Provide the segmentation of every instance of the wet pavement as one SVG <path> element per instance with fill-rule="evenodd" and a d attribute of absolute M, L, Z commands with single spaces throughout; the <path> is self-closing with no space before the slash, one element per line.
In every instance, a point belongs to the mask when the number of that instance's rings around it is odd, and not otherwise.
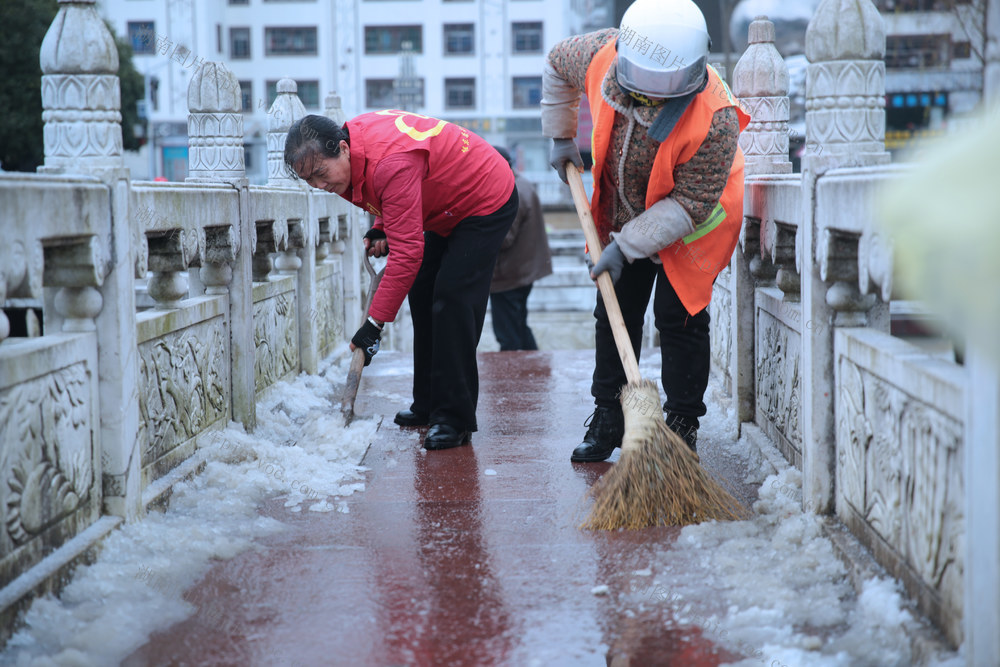
<path fill-rule="evenodd" d="M 409 405 L 412 376 L 392 369 L 408 365 L 400 354 L 381 353 L 362 381 L 355 410 L 361 415 L 384 415 L 378 434 L 365 456 L 366 490 L 345 498 L 347 512 L 290 512 L 280 496 L 262 505 L 259 512 L 285 523 L 289 529 L 256 543 L 256 548 L 214 565 L 202 581 L 185 591 L 185 598 L 199 610 L 185 621 L 155 635 L 122 664 L 129 665 L 423 666 L 552 665 L 719 665 L 742 657 L 717 647 L 695 627 L 676 623 L 671 607 L 657 603 L 652 593 L 657 557 L 668 550 L 680 531 L 674 527 L 612 533 L 589 533 L 575 528 L 585 510 L 585 491 L 611 464 L 570 464 L 569 454 L 585 432 L 583 424 L 593 407 L 588 391 L 593 351 L 484 353 L 480 358 L 479 429 L 469 446 L 429 453 L 419 446 L 425 429 L 403 429 L 392 423 L 392 414 Z M 732 480 L 743 479 L 738 465 L 714 455 L 711 441 L 698 443 L 706 467 L 718 473 L 732 490 L 749 501 L 754 490 Z M 643 360 L 644 376 L 652 368 Z"/>

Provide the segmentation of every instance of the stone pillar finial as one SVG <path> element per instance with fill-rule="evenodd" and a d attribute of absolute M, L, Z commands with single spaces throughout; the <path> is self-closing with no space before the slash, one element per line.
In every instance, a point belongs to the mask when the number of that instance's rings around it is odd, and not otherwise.
<path fill-rule="evenodd" d="M 39 60 L 42 71 L 43 140 L 45 160 L 39 172 L 85 171 L 89 168 L 114 168 L 122 166 L 122 149 L 120 84 L 117 75 L 119 62 L 116 44 L 109 31 L 97 12 L 94 0 L 59 0 L 60 8 L 41 44 Z"/>
<path fill-rule="evenodd" d="M 188 117 L 189 175 L 185 181 L 225 180 L 245 177 L 243 123 L 240 86 L 234 74 L 220 62 L 205 62 L 192 77 L 188 89 Z"/>
<path fill-rule="evenodd" d="M 806 100 L 807 139 L 804 167 L 820 155 L 829 165 L 846 166 L 862 166 L 889 163 L 889 156 L 884 147 L 885 127 L 884 97 L 885 93 L 885 32 L 881 16 L 871 0 L 823 0 L 809 24 L 806 35 L 806 55 L 810 64 L 807 71 Z"/>
<path fill-rule="evenodd" d="M 281 78 L 277 84 L 277 96 L 268 113 L 268 131 L 267 140 L 268 162 L 268 185 L 291 186 L 299 183 L 288 171 L 284 163 L 284 147 L 287 134 L 292 124 L 307 114 L 304 106 L 297 94 L 297 83 L 289 78 Z"/>
<path fill-rule="evenodd" d="M 330 92 L 325 99 L 325 109 L 324 114 L 339 125 L 343 125 L 347 119 L 342 107 L 341 98 L 336 92 Z"/>
<path fill-rule="evenodd" d="M 791 173 L 792 165 L 788 158 L 789 148 L 789 78 L 788 69 L 774 44 L 775 31 L 773 23 L 764 16 L 758 16 L 749 26 L 749 45 L 735 67 L 733 91 L 751 117 L 751 122 L 740 136 L 740 144 L 746 157 L 747 174 L 776 173 Z"/>

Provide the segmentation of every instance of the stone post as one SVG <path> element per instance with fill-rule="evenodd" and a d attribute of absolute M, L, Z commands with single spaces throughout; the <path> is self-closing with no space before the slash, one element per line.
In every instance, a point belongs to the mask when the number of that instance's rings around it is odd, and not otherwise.
<path fill-rule="evenodd" d="M 268 154 L 268 185 L 294 188 L 308 193 L 307 220 L 288 220 L 288 237 L 285 253 L 277 258 L 278 271 L 297 274 L 297 308 L 300 362 L 302 369 L 310 374 L 318 371 L 318 338 L 316 328 L 316 255 L 315 248 L 319 234 L 316 208 L 313 201 L 315 197 L 330 197 L 325 193 L 315 191 L 290 173 L 284 163 L 284 148 L 288 131 L 292 124 L 306 115 L 305 107 L 297 95 L 297 85 L 291 78 L 282 78 L 277 85 L 277 96 L 268 113 L 269 129 L 267 138 Z"/>
<path fill-rule="evenodd" d="M 991 358 L 987 346 L 981 341 L 971 346 L 964 362 L 970 373 L 965 442 L 966 537 L 964 642 L 967 664 L 975 666 L 988 665 L 1000 655 L 1000 617 L 996 612 L 996 601 L 1000 599 L 1000 415 L 1000 351 L 994 347 Z M 985 105 L 995 107 L 1000 101 L 1000 0 L 987 0 L 986 10 L 984 74 L 983 96 Z M 988 332 L 983 338 L 996 340 L 994 328 L 984 327 Z"/>
<path fill-rule="evenodd" d="M 965 453 L 965 539 L 964 646 L 968 665 L 976 666 L 992 664 L 1000 654 L 1000 616 L 995 612 L 1000 598 L 1000 359 L 995 346 L 991 354 L 978 346 L 971 346 L 966 358 L 966 366 L 970 371 L 967 398 Z"/>
<path fill-rule="evenodd" d="M 788 159 L 789 81 L 788 69 L 774 45 L 774 25 L 765 17 L 759 16 L 749 25 L 748 47 L 733 70 L 733 91 L 752 120 L 740 137 L 740 145 L 744 152 L 746 177 L 758 174 L 791 174 L 792 166 Z M 731 360 L 730 375 L 733 380 L 738 423 L 753 421 L 755 416 L 755 325 L 754 318 L 756 277 L 771 277 L 762 268 L 759 239 L 760 233 L 759 222 L 744 220 L 745 227 L 740 246 L 730 265 L 730 289 L 733 296 L 732 338 L 734 342 Z"/>
<path fill-rule="evenodd" d="M 241 423 L 248 432 L 256 426 L 256 397 L 254 372 L 255 348 L 253 337 L 252 250 L 255 231 L 250 209 L 249 186 L 245 170 L 240 86 L 236 78 L 221 62 L 205 62 L 192 77 L 188 90 L 189 175 L 185 182 L 227 183 L 237 192 L 239 199 L 239 218 L 226 224 L 205 226 L 200 259 L 200 280 L 207 294 L 228 294 L 231 367 L 231 418 Z"/>
<path fill-rule="evenodd" d="M 813 326 L 802 338 L 803 503 L 825 514 L 833 509 L 835 478 L 835 396 L 833 358 L 833 326 L 863 326 L 876 300 L 874 295 L 861 295 L 858 285 L 857 237 L 836 234 L 815 218 L 814 205 L 817 181 L 833 168 L 887 164 L 890 156 L 884 150 L 885 36 L 882 18 L 870 0 L 822 0 L 806 32 L 807 79 L 806 102 L 806 151 L 803 157 L 803 214 L 801 218 L 802 320 Z"/>
<path fill-rule="evenodd" d="M 53 298 L 49 288 L 45 303 L 53 303 L 68 330 L 97 330 L 100 411 L 100 455 L 103 460 L 103 503 L 105 512 L 132 520 L 142 517 L 139 430 L 137 344 L 133 271 L 134 264 L 129 221 L 129 172 L 123 167 L 117 46 L 98 13 L 94 0 L 59 0 L 60 8 L 40 47 L 45 160 L 39 172 L 87 174 L 101 179 L 111 191 L 111 218 L 101 240 L 110 258 L 84 282 L 74 281 L 65 270 L 66 263 L 92 259 L 93 246 L 85 241 L 68 246 L 46 248 L 53 267 L 45 266 L 51 281 L 60 288 Z"/>
<path fill-rule="evenodd" d="M 734 70 L 733 92 L 739 98 L 740 103 L 751 117 L 751 122 L 740 136 L 740 145 L 744 152 L 747 174 L 786 174 L 792 172 L 792 165 L 788 158 L 789 148 L 789 76 L 787 67 L 774 45 L 775 31 L 773 23 L 764 16 L 757 16 L 750 25 L 748 31 L 748 47 L 739 60 Z"/>

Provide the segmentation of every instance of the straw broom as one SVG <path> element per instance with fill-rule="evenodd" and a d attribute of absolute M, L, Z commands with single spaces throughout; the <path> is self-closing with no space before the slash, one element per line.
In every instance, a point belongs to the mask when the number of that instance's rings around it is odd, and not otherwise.
<path fill-rule="evenodd" d="M 713 519 L 732 520 L 745 518 L 747 513 L 744 507 L 703 470 L 696 453 L 664 423 L 660 407 L 659 394 L 656 383 L 642 379 L 609 273 L 603 272 L 597 280 L 628 383 L 621 392 L 625 427 L 620 460 L 592 486 L 589 493 L 596 500 L 581 528 L 599 530 L 634 529 L 665 525 L 687 525 Z M 600 260 L 601 246 L 579 172 L 571 162 L 566 164 L 568 180 L 592 260 L 595 264 Z"/>

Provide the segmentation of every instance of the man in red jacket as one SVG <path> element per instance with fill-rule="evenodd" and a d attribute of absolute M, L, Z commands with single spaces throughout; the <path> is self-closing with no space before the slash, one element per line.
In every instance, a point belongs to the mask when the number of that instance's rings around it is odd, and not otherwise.
<path fill-rule="evenodd" d="M 284 159 L 289 169 L 312 186 L 335 193 L 375 216 L 375 224 L 363 237 L 367 254 L 377 256 L 388 254 L 388 264 L 365 321 L 353 337 L 351 346 L 364 348 L 367 366 L 378 349 L 383 324 L 393 320 L 407 295 L 413 323 L 414 369 L 413 401 L 409 409 L 398 412 L 394 421 L 401 426 L 431 425 L 423 443 L 426 449 L 444 449 L 465 444 L 477 428 L 478 372 L 475 353 L 482 332 L 494 264 L 502 242 L 517 212 L 518 199 L 510 166 L 489 143 L 460 126 L 411 112 L 388 110 L 360 115 L 341 126 L 326 117 L 311 114 L 293 123 L 286 140 Z"/>

